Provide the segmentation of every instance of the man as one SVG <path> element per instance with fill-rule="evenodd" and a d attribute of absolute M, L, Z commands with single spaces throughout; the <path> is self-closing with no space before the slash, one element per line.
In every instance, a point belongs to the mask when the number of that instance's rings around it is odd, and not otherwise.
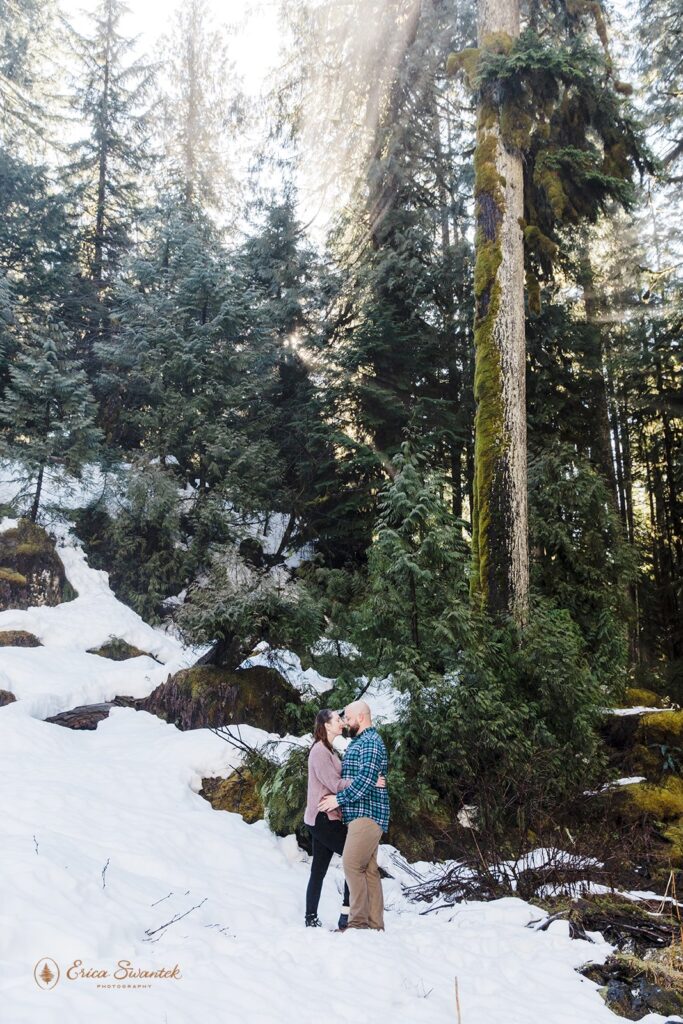
<path fill-rule="evenodd" d="M 372 723 L 370 709 L 366 702 L 361 700 L 349 704 L 345 709 L 343 718 L 352 739 L 344 755 L 342 766 L 342 778 L 352 779 L 351 785 L 335 794 L 325 797 L 319 804 L 319 810 L 327 812 L 339 806 L 348 829 L 342 858 L 344 871 L 350 892 L 349 928 L 384 930 L 383 894 L 377 861 L 377 850 L 382 833 L 388 830 L 390 809 L 387 789 L 377 788 L 378 776 L 387 774 L 388 760 L 385 745 Z"/>

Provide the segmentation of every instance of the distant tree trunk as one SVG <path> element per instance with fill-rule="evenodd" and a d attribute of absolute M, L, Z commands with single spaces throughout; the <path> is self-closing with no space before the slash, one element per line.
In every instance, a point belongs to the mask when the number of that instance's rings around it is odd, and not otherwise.
<path fill-rule="evenodd" d="M 480 98 L 475 155 L 476 240 L 475 283 L 475 472 L 473 492 L 473 557 L 472 594 L 474 601 L 497 617 L 509 614 L 521 625 L 527 620 L 529 583 L 527 486 L 524 276 L 523 236 L 520 224 L 524 211 L 522 154 L 508 149 L 501 138 L 499 106 L 485 94 Z M 478 40 L 480 49 L 519 36 L 520 27 L 519 0 L 478 0 Z"/>
<path fill-rule="evenodd" d="M 41 465 L 39 469 L 38 474 L 32 507 L 29 516 L 30 520 L 35 523 L 36 521 L 39 509 L 42 491 L 44 472 L 44 465 Z"/>
<path fill-rule="evenodd" d="M 188 211 L 192 208 L 197 193 L 197 162 L 195 150 L 198 134 L 197 127 L 199 107 L 198 75 L 199 71 L 198 64 L 197 41 L 200 13 L 196 4 L 190 4 L 189 21 L 186 44 L 187 103 L 186 119 L 183 142 L 183 165 L 185 201 Z"/>
<path fill-rule="evenodd" d="M 608 402 L 607 387 L 604 368 L 604 341 L 600 321 L 600 306 L 596 295 L 594 275 L 587 241 L 584 237 L 581 247 L 579 282 L 582 288 L 586 319 L 592 328 L 595 346 L 590 355 L 589 366 L 591 373 L 591 386 L 589 397 L 594 416 L 595 438 L 593 461 L 605 480 L 615 509 L 619 508 L 617 497 L 617 483 L 613 458 Z"/>
<path fill-rule="evenodd" d="M 107 53 L 104 71 L 104 83 L 101 104 L 101 135 L 98 158 L 98 179 L 96 217 L 94 244 L 94 254 L 92 268 L 92 275 L 99 299 L 103 288 L 104 268 L 104 240 L 106 209 L 106 190 L 108 166 L 108 142 L 107 133 L 109 121 L 109 86 L 110 68 L 109 57 Z"/>
<path fill-rule="evenodd" d="M 446 187 L 447 161 L 451 154 L 447 152 L 445 160 L 441 138 L 441 125 L 435 92 L 432 92 L 432 122 L 441 236 L 441 252 L 445 267 L 452 266 L 452 249 L 450 215 L 451 198 Z M 462 382 L 457 362 L 455 319 L 456 301 L 454 282 L 446 280 L 442 302 L 444 351 L 447 364 L 447 395 L 451 410 L 460 409 L 462 404 L 461 396 Z M 462 479 L 461 464 L 463 445 L 462 436 L 451 436 L 447 445 L 451 476 L 451 498 L 453 514 L 458 519 L 462 519 Z"/>

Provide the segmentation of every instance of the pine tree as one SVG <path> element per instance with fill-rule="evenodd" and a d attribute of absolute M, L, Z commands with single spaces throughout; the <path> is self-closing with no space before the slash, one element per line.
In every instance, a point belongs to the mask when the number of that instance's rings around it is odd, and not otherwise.
<path fill-rule="evenodd" d="M 655 133 L 666 173 L 675 175 L 683 159 L 683 67 L 680 56 L 681 42 L 683 35 L 683 3 L 679 0 L 640 0 L 638 7 L 638 27 L 639 43 L 638 64 L 643 75 L 646 94 L 646 118 Z"/>
<path fill-rule="evenodd" d="M 607 48 L 607 32 L 600 4 L 530 5 L 528 27 L 521 33 L 519 5 L 481 0 L 477 47 L 450 56 L 449 69 L 463 69 L 478 95 L 479 107 L 475 159 L 477 222 L 475 280 L 475 395 L 477 404 L 473 530 L 473 598 L 497 616 L 511 614 L 520 622 L 525 622 L 529 580 L 526 499 L 526 457 L 524 283 L 526 265 L 529 312 L 538 313 L 540 279 L 552 277 L 552 264 L 562 250 L 562 228 L 595 220 L 611 198 L 627 206 L 633 199 L 631 180 L 635 170 L 646 165 L 636 128 L 622 96 L 628 90 L 616 79 Z M 586 41 L 590 28 L 602 44 L 602 52 Z"/>
<path fill-rule="evenodd" d="M 48 66 L 55 48 L 56 5 L 50 0 L 1 0 L 0 5 L 0 143 L 9 147 L 18 155 L 19 149 L 42 152 L 45 144 L 45 132 L 50 94 L 48 84 L 50 73 Z"/>
<path fill-rule="evenodd" d="M 318 364 L 315 348 L 319 332 L 318 262 L 312 249 L 303 239 L 303 231 L 295 216 L 295 195 L 287 188 L 283 197 L 264 204 L 262 225 L 242 247 L 238 264 L 241 286 L 249 297 L 251 326 L 245 350 L 242 377 L 245 400 L 243 425 L 253 451 L 260 445 L 266 444 L 273 457 L 261 482 L 265 510 L 286 513 L 289 524 L 282 539 L 282 550 L 302 536 L 315 537 L 324 547 L 328 546 L 334 517 L 335 473 L 331 426 L 326 423 L 324 405 L 316 377 Z"/>
<path fill-rule="evenodd" d="M 163 141 L 170 187 L 182 194 L 187 210 L 195 208 L 224 216 L 229 212 L 234 217 L 237 205 L 237 187 L 232 171 L 236 137 L 235 130 L 241 119 L 243 103 L 233 63 L 229 58 L 225 30 L 214 22 L 207 0 L 189 0 L 177 9 L 172 30 L 165 40 L 163 53 L 165 70 L 161 105 Z"/>
<path fill-rule="evenodd" d="M 58 324 L 48 324 L 34 330 L 10 368 L 8 385 L 0 405 L 0 423 L 3 427 L 2 448 L 4 456 L 15 459 L 27 468 L 36 483 L 29 516 L 35 522 L 40 506 L 45 469 L 51 470 L 78 477 L 85 464 L 97 457 L 102 434 L 95 424 L 96 408 L 85 374 L 79 362 L 71 357 L 69 340 Z"/>
<path fill-rule="evenodd" d="M 336 288 L 326 326 L 325 375 L 341 452 L 340 468 L 346 484 L 338 499 L 339 518 L 347 523 L 347 558 L 367 545 L 374 517 L 375 494 L 386 478 L 388 466 L 408 435 L 433 448 L 433 458 L 445 472 L 456 515 L 461 515 L 468 486 L 465 460 L 471 433 L 472 404 L 468 397 L 471 358 L 470 291 L 471 262 L 466 209 L 471 177 L 465 160 L 457 155 L 470 144 L 459 114 L 461 100 L 453 83 L 443 79 L 443 49 L 463 42 L 470 15 L 468 3 L 453 5 L 434 0 L 417 7 L 398 2 L 380 7 L 361 0 L 349 8 L 310 14 L 322 39 L 314 34 L 309 46 L 325 45 L 325 59 L 311 76 L 340 74 L 338 81 L 324 79 L 328 105 L 320 110 L 333 125 L 320 131 L 334 161 L 337 145 L 344 151 L 344 176 L 354 167 L 353 193 L 331 235 L 329 246 L 334 263 Z M 359 32 L 368 20 L 373 22 L 373 32 Z M 358 118 L 358 106 L 368 111 L 365 120 Z M 338 126 L 344 126 L 344 139 L 337 139 Z"/>
<path fill-rule="evenodd" d="M 141 173 L 150 166 L 150 136 L 149 95 L 153 79 L 153 70 L 146 62 L 130 57 L 135 41 L 120 34 L 120 23 L 127 9 L 121 0 L 100 0 L 90 16 L 91 31 L 83 35 L 72 32 L 72 44 L 76 61 L 72 102 L 75 115 L 88 127 L 88 135 L 71 147 L 72 155 L 68 176 L 75 191 L 74 201 L 80 217 L 82 248 L 81 259 L 87 269 L 81 300 L 84 304 L 83 351 L 86 368 L 91 375 L 94 344 L 109 337 L 110 325 L 108 317 L 112 282 L 123 255 L 129 248 L 132 228 L 140 206 Z"/>
<path fill-rule="evenodd" d="M 416 696 L 425 685 L 453 669 L 466 642 L 469 624 L 467 570 L 467 548 L 462 537 L 462 524 L 457 522 L 440 493 L 439 480 L 431 475 L 426 457 L 415 452 L 407 441 L 392 461 L 392 476 L 380 494 L 373 542 L 368 552 L 367 587 L 364 599 L 352 614 L 352 634 L 354 642 L 370 660 L 373 673 L 381 676 L 392 672 L 398 685 Z"/>
<path fill-rule="evenodd" d="M 149 236 L 124 267 L 115 292 L 114 317 L 120 325 L 114 342 L 97 347 L 104 368 L 100 386 L 107 394 L 117 423 L 116 434 L 125 444 L 164 461 L 172 455 L 182 479 L 206 493 L 222 481 L 232 464 L 237 477 L 245 475 L 241 424 L 248 406 L 240 390 L 239 370 L 249 319 L 249 296 L 241 291 L 222 242 L 221 233 L 198 209 L 188 218 L 184 198 L 172 194 L 159 212 L 147 222 Z"/>
<path fill-rule="evenodd" d="M 75 238 L 68 210 L 68 197 L 57 189 L 53 171 L 40 164 L 33 164 L 0 146 L 0 273 L 9 276 L 15 301 L 28 304 L 30 310 L 44 309 L 53 304 L 56 318 L 69 317 L 77 275 Z"/>

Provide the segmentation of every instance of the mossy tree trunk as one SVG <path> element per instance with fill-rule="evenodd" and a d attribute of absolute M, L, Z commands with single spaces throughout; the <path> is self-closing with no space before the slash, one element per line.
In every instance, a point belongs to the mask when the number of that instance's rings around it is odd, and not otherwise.
<path fill-rule="evenodd" d="M 525 364 L 524 259 L 521 220 L 525 211 L 522 154 L 506 147 L 501 136 L 500 113 L 495 86 L 488 85 L 480 97 L 475 155 L 476 244 L 475 281 L 475 457 L 473 499 L 473 557 L 472 594 L 474 601 L 497 617 L 510 614 L 522 625 L 526 620 L 528 612 L 528 537 Z M 480 49 L 508 50 L 520 32 L 519 0 L 478 0 L 478 44 Z"/>

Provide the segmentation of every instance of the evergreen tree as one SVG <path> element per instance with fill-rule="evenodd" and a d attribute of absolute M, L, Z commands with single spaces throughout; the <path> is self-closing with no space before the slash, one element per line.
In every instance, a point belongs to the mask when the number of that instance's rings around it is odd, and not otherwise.
<path fill-rule="evenodd" d="M 362 41 L 356 34 L 372 4 L 362 3 L 334 14 L 336 32 L 324 32 L 325 69 L 337 69 L 338 50 L 352 50 L 345 67 L 339 65 L 340 83 L 325 82 L 333 110 L 325 109 L 333 124 L 350 125 L 349 138 L 338 143 L 355 145 L 353 194 L 331 235 L 330 249 L 335 265 L 337 286 L 326 325 L 328 344 L 325 354 L 326 391 L 333 406 L 345 491 L 340 494 L 339 510 L 348 525 L 347 557 L 367 545 L 375 513 L 375 494 L 407 435 L 433 448 L 433 461 L 446 474 L 454 511 L 460 517 L 468 490 L 467 452 L 471 435 L 472 404 L 467 395 L 471 364 L 470 285 L 471 263 L 466 210 L 471 185 L 468 164 L 457 154 L 470 143 L 459 112 L 461 101 L 456 84 L 443 80 L 443 50 L 464 41 L 470 13 L 466 4 L 456 6 L 435 1 L 416 8 L 397 3 L 373 12 L 375 29 Z M 368 115 L 362 127 L 352 103 L 367 105 Z M 380 68 L 363 80 L 368 62 Z"/>
<path fill-rule="evenodd" d="M 273 200 L 265 206 L 262 226 L 246 241 L 239 256 L 240 283 L 250 301 L 251 326 L 245 348 L 242 385 L 245 402 L 244 427 L 253 449 L 265 443 L 273 458 L 261 482 L 263 509 L 287 514 L 288 522 L 281 548 L 305 537 L 319 541 L 328 551 L 336 517 L 334 503 L 336 491 L 332 430 L 326 422 L 324 404 L 316 377 L 316 344 L 319 338 L 320 300 L 317 294 L 319 269 L 313 249 L 302 240 L 302 228 L 295 217 L 294 196 L 287 190 L 281 201 Z"/>
<path fill-rule="evenodd" d="M 55 318 L 70 319 L 73 315 L 73 295 L 76 288 L 76 247 L 73 229 L 68 210 L 68 197 L 58 191 L 54 176 L 45 166 L 30 163 L 0 145 L 0 273 L 8 276 L 15 301 L 27 305 L 31 310 L 45 309 L 52 305 Z"/>
<path fill-rule="evenodd" d="M 368 553 L 366 595 L 352 615 L 352 638 L 368 660 L 373 675 L 382 676 L 392 674 L 398 686 L 418 698 L 422 687 L 453 671 L 457 665 L 468 636 L 469 620 L 467 601 L 467 547 L 462 537 L 462 524 L 457 521 L 439 493 L 438 480 L 431 479 L 426 458 L 414 452 L 407 441 L 393 460 L 391 478 L 379 497 L 375 536 Z"/>
<path fill-rule="evenodd" d="M 177 9 L 172 30 L 165 39 L 163 51 L 164 76 L 161 102 L 163 139 L 166 159 L 166 172 L 172 188 L 181 194 L 188 210 L 195 208 L 224 216 L 229 212 L 233 219 L 237 208 L 236 184 L 232 171 L 236 146 L 236 128 L 242 118 L 243 100 L 237 81 L 234 64 L 229 57 L 225 29 L 214 22 L 207 0 L 189 0 Z"/>
<path fill-rule="evenodd" d="M 0 145 L 11 146 L 17 156 L 19 149 L 42 153 L 45 143 L 45 132 L 50 95 L 49 85 L 50 73 L 53 69 L 48 67 L 55 45 L 56 5 L 50 0 L 3 0 L 0 4 Z"/>
<path fill-rule="evenodd" d="M 530 461 L 529 481 L 530 509 L 530 540 L 533 551 L 532 580 L 535 591 L 560 608 L 568 611 L 582 633 L 594 677 L 611 692 L 618 692 L 625 677 L 628 654 L 628 631 L 633 610 L 628 591 L 635 575 L 635 558 L 622 530 L 621 523 L 603 478 L 587 460 L 577 455 L 573 447 L 552 443 L 540 450 Z"/>
<path fill-rule="evenodd" d="M 72 30 L 72 45 L 76 64 L 72 102 L 75 116 L 87 126 L 88 134 L 71 147 L 72 159 L 67 172 L 74 191 L 74 202 L 79 214 L 81 233 L 81 260 L 86 269 L 80 300 L 83 308 L 82 349 L 86 367 L 92 377 L 93 345 L 108 338 L 111 328 L 109 313 L 112 283 L 123 256 L 130 246 L 131 232 L 140 207 L 141 173 L 150 166 L 150 123 L 148 102 L 154 72 L 148 64 L 130 56 L 135 42 L 121 34 L 120 23 L 127 9 L 121 0 L 99 0 L 97 8 L 89 15 L 91 30 L 82 36 Z"/>
<path fill-rule="evenodd" d="M 510 614 L 524 622 L 528 580 L 528 555 L 526 509 L 525 337 L 523 312 L 525 249 L 530 310 L 538 312 L 539 276 L 550 276 L 564 227 L 593 221 L 611 198 L 627 205 L 634 199 L 630 184 L 635 168 L 644 166 L 641 145 L 608 54 L 606 29 L 600 5 L 530 6 L 528 28 L 520 35 L 520 5 L 481 0 L 477 48 L 463 50 L 449 59 L 450 70 L 464 68 L 479 97 L 477 148 L 475 153 L 477 236 L 475 339 L 476 350 L 475 393 L 477 412 L 473 525 L 473 596 L 495 614 Z M 601 52 L 585 40 L 590 26 L 605 48 Z"/>
<path fill-rule="evenodd" d="M 188 219 L 182 198 L 178 206 L 172 195 L 156 218 L 148 222 L 149 238 L 126 266 L 116 289 L 114 315 L 120 326 L 114 343 L 97 348 L 105 368 L 101 384 L 118 417 L 118 435 L 128 447 L 136 447 L 163 462 L 171 456 L 175 459 L 181 479 L 206 492 L 223 479 L 228 467 L 234 462 L 236 474 L 244 473 L 244 463 L 239 463 L 235 451 L 245 410 L 237 393 L 237 372 L 248 321 L 248 296 L 242 293 L 228 265 L 220 234 L 207 217 L 197 211 Z"/>
<path fill-rule="evenodd" d="M 9 382 L 0 405 L 0 423 L 3 427 L 2 448 L 5 457 L 16 459 L 27 468 L 36 483 L 29 515 L 34 522 L 38 514 L 46 469 L 78 477 L 84 465 L 97 457 L 101 438 L 99 429 L 95 424 L 96 407 L 85 374 L 79 362 L 71 357 L 68 339 L 58 325 L 49 324 L 35 329 L 9 370 Z"/>
<path fill-rule="evenodd" d="M 666 173 L 677 178 L 676 172 L 683 159 L 683 69 L 680 54 L 683 31 L 683 3 L 679 0 L 640 0 L 638 7 L 638 30 L 639 44 L 638 63 L 644 79 L 647 121 L 654 131 Z"/>

